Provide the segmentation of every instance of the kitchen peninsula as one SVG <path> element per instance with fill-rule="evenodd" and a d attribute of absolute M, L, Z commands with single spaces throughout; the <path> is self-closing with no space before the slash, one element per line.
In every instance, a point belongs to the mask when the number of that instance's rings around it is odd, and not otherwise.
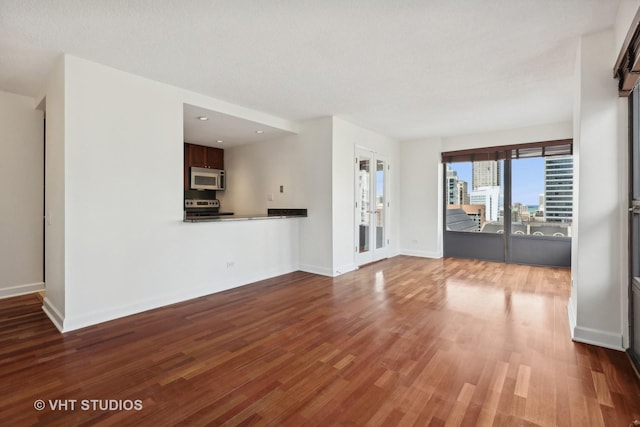
<path fill-rule="evenodd" d="M 258 220 L 273 219 L 298 218 L 307 217 L 307 209 L 268 209 L 268 214 L 240 215 L 216 215 L 196 217 L 192 217 L 188 218 L 185 216 L 184 222 L 218 222 L 235 221 Z"/>

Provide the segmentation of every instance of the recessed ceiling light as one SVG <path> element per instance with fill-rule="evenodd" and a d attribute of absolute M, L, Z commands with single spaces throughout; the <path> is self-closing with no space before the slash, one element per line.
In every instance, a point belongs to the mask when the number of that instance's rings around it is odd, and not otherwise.
<path fill-rule="evenodd" d="M 204 116 L 203 116 L 196 117 L 200 120 L 203 121 L 207 121 L 208 119 L 208 117 Z"/>
<path fill-rule="evenodd" d="M 256 133 L 258 134 L 262 134 L 265 132 L 262 130 L 257 130 Z"/>
<path fill-rule="evenodd" d="M 224 142 L 222 141 L 224 140 L 218 140 L 215 142 L 220 143 Z"/>

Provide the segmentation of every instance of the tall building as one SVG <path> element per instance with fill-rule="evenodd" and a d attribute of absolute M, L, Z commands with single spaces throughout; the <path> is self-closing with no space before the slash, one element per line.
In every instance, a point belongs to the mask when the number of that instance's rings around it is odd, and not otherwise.
<path fill-rule="evenodd" d="M 472 190 L 476 190 L 482 187 L 490 187 L 501 186 L 501 165 L 500 161 L 476 161 L 472 163 Z"/>
<path fill-rule="evenodd" d="M 470 197 L 471 204 L 484 206 L 485 210 L 485 221 L 499 221 L 500 203 L 500 187 L 494 186 L 488 186 L 479 188 L 471 192 Z"/>
<path fill-rule="evenodd" d="M 551 222 L 572 222 L 573 200 L 573 160 L 572 156 L 545 157 L 545 183 L 544 212 L 545 220 Z"/>
<path fill-rule="evenodd" d="M 370 199 L 370 188 L 369 183 L 370 181 L 369 176 L 368 165 L 361 164 L 361 167 L 366 167 L 367 169 L 359 169 L 358 179 L 360 194 L 358 194 L 358 201 L 359 199 L 361 204 L 360 211 L 360 224 L 369 224 Z"/>
<path fill-rule="evenodd" d="M 468 189 L 468 184 L 466 181 L 462 180 L 458 180 L 457 186 L 458 200 L 461 205 L 466 205 L 470 204 L 470 199 Z"/>
<path fill-rule="evenodd" d="M 534 216 L 537 218 L 544 218 L 544 209 L 545 211 L 544 205 L 545 201 L 545 197 L 544 193 L 543 193 L 539 195 L 539 202 L 537 210 L 535 212 Z"/>
<path fill-rule="evenodd" d="M 458 181 L 457 172 L 451 169 L 449 165 L 447 165 L 446 179 L 447 199 L 447 205 L 459 205 L 460 201 L 458 197 Z"/>
<path fill-rule="evenodd" d="M 526 222 L 530 220 L 530 214 L 528 206 L 519 202 L 515 202 L 511 211 L 512 222 Z"/>

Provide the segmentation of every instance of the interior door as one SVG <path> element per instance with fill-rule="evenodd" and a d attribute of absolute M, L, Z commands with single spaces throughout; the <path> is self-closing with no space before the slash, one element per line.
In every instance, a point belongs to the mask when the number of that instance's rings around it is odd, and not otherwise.
<path fill-rule="evenodd" d="M 361 265 L 379 260 L 387 257 L 389 240 L 388 235 L 388 211 L 389 207 L 388 186 L 388 174 L 389 168 L 388 161 L 383 157 L 372 151 L 357 147 L 355 162 L 355 265 Z"/>

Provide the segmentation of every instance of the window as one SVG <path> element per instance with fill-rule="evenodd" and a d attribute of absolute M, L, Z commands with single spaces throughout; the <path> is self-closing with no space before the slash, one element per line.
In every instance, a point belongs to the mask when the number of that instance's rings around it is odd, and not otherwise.
<path fill-rule="evenodd" d="M 511 229 L 513 234 L 559 237 L 570 236 L 573 207 L 573 159 L 571 155 L 548 157 L 531 157 L 511 160 L 512 191 L 512 224 Z"/>
<path fill-rule="evenodd" d="M 504 213 L 504 191 L 503 182 L 504 160 L 484 160 L 475 162 L 466 162 L 447 164 L 446 177 L 447 196 L 446 203 L 446 224 L 447 230 L 456 231 L 495 233 L 501 233 L 504 229 L 503 219 Z"/>
<path fill-rule="evenodd" d="M 508 208 L 510 234 L 517 235 L 559 237 L 571 236 L 571 226 L 573 211 L 573 161 L 571 140 L 561 140 L 511 146 L 443 153 L 446 169 L 446 231 L 457 231 L 493 233 L 505 233 L 505 182 L 509 182 L 510 191 Z M 509 161 L 509 175 L 505 176 L 505 161 Z"/>
<path fill-rule="evenodd" d="M 572 139 L 497 147 L 493 147 L 442 153 L 444 167 L 444 255 L 448 256 L 548 266 L 567 267 L 571 265 L 571 228 L 573 213 L 573 172 Z"/>

